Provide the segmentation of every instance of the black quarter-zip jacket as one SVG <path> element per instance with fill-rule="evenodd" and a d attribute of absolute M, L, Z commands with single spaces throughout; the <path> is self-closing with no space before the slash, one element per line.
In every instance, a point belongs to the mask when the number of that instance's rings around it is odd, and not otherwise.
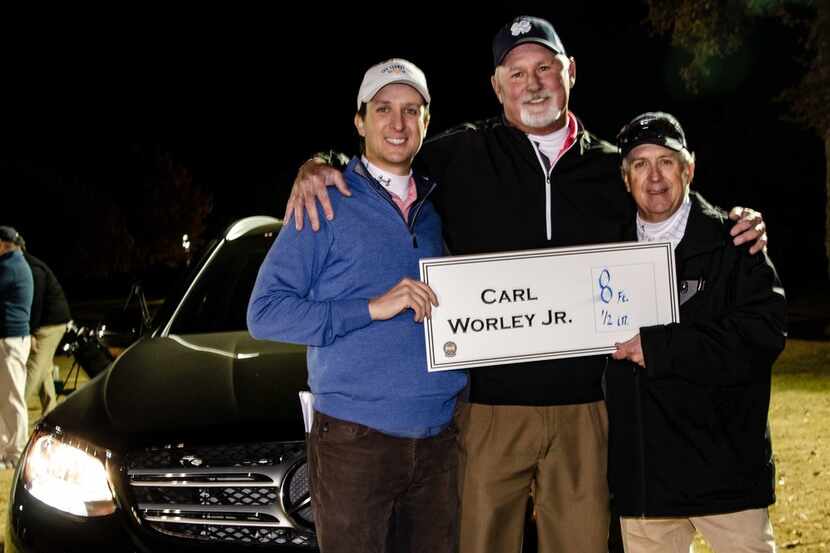
<path fill-rule="evenodd" d="M 765 507 L 774 502 L 774 467 L 767 424 L 773 362 L 784 347 L 786 302 L 774 268 L 765 254 L 749 255 L 747 247 L 734 247 L 728 232 L 733 225 L 724 214 L 692 191 L 692 207 L 684 236 L 675 251 L 679 288 L 691 296 L 680 306 L 679 323 L 641 328 L 640 332 L 646 369 L 629 362 L 610 361 L 606 376 L 610 427 L 609 444 L 609 481 L 618 514 L 625 516 L 698 516 Z M 631 227 L 629 238 L 637 236 Z"/>
<path fill-rule="evenodd" d="M 634 218 L 634 206 L 620 177 L 620 158 L 614 146 L 593 136 L 579 122 L 576 142 L 557 162 L 550 176 L 550 240 L 547 235 L 546 175 L 527 136 L 498 117 L 478 123 L 461 125 L 427 141 L 417 159 L 423 173 L 432 175 L 440 182 L 431 199 L 442 217 L 445 239 L 451 255 L 489 253 L 622 241 L 626 224 Z M 508 405 L 554 405 L 586 403 L 602 399 L 601 379 L 605 364 L 604 356 L 587 357 L 475 368 L 471 371 L 470 402 Z M 522 288 L 519 278 L 515 287 Z"/>

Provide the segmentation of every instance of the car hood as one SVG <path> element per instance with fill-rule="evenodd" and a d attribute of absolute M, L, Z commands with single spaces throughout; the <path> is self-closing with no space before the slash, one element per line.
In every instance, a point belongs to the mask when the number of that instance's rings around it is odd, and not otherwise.
<path fill-rule="evenodd" d="M 103 446 L 119 436 L 142 434 L 181 436 L 183 431 L 196 432 L 227 427 L 268 427 L 286 429 L 293 439 L 302 439 L 302 420 L 298 395 L 299 390 L 306 389 L 305 347 L 255 340 L 245 331 L 142 339 L 128 349 L 103 373 L 69 397 L 46 419 L 49 424 L 86 437 Z"/>

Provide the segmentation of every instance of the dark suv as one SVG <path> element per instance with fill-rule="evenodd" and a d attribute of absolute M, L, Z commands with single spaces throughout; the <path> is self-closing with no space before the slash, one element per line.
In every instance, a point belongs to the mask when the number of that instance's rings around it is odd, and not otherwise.
<path fill-rule="evenodd" d="M 246 329 L 245 312 L 258 268 L 282 224 L 271 217 L 250 217 L 234 224 L 209 248 L 180 293 L 168 300 L 154 319 L 152 329 L 124 352 L 108 369 L 73 394 L 37 426 L 13 480 L 5 547 L 7 552 L 101 551 L 120 552 L 202 551 L 317 551 L 313 530 L 304 445 L 304 434 L 298 391 L 306 388 L 305 350 L 301 347 L 252 339 Z"/>

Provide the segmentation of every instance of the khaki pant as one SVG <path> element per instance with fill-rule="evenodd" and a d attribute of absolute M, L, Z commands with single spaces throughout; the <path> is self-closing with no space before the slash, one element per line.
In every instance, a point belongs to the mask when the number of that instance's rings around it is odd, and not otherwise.
<path fill-rule="evenodd" d="M 7 464 L 16 464 L 25 447 L 28 437 L 28 411 L 25 399 L 26 362 L 29 354 L 31 339 L 29 335 L 24 337 L 9 337 L 0 339 L 0 403 L 0 461 L 5 469 Z"/>
<path fill-rule="evenodd" d="M 57 405 L 57 400 L 53 377 L 54 355 L 59 344 L 67 328 L 67 323 L 41 327 L 34 332 L 35 342 L 32 346 L 26 366 L 26 377 L 25 396 L 27 400 L 38 393 L 43 415 L 48 413 Z"/>
<path fill-rule="evenodd" d="M 533 490 L 539 553 L 606 553 L 609 523 L 609 497 L 606 478 L 608 421 L 604 401 L 586 404 L 542 407 L 464 404 L 459 408 L 457 419 L 460 434 L 459 483 L 461 502 L 460 553 L 517 553 L 521 550 L 527 499 Z"/>
<path fill-rule="evenodd" d="M 733 513 L 686 518 L 645 518 L 621 517 L 621 524 L 625 553 L 689 553 L 695 531 L 699 531 L 715 553 L 775 553 L 776 549 L 767 508 L 741 511 Z"/>

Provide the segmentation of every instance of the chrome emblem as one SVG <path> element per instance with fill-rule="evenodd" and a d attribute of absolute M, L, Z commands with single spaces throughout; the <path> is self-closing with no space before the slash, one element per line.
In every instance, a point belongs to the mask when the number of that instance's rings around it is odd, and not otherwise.
<path fill-rule="evenodd" d="M 198 467 L 203 464 L 203 460 L 193 455 L 187 455 L 183 457 L 179 461 L 182 466 L 187 466 Z"/>

